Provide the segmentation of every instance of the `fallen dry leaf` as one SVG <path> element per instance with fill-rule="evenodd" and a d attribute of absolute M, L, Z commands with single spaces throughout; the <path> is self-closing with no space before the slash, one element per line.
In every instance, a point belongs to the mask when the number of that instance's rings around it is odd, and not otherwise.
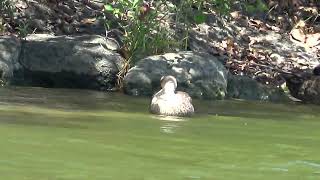
<path fill-rule="evenodd" d="M 27 3 L 22 1 L 18 1 L 17 3 L 16 1 L 15 7 L 18 9 L 24 9 L 28 8 L 28 4 Z"/>
<path fill-rule="evenodd" d="M 80 21 L 82 22 L 80 23 L 85 24 L 93 24 L 96 20 L 96 18 L 86 18 Z"/>
<path fill-rule="evenodd" d="M 306 36 L 306 40 L 305 42 L 307 46 L 311 48 L 316 46 L 320 44 L 320 33 L 316 33 L 314 34 L 310 34 Z"/>
<path fill-rule="evenodd" d="M 307 11 L 314 15 L 316 15 L 320 12 L 318 12 L 318 8 L 316 7 L 309 7 L 301 6 L 297 9 Z"/>
<path fill-rule="evenodd" d="M 231 17 L 235 18 L 233 19 L 238 19 L 240 16 L 240 12 L 239 11 L 235 11 L 230 13 Z"/>
<path fill-rule="evenodd" d="M 290 34 L 293 39 L 297 41 L 303 42 L 304 44 L 306 37 L 306 36 L 302 30 L 300 29 L 294 29 L 292 30 L 291 30 Z"/>

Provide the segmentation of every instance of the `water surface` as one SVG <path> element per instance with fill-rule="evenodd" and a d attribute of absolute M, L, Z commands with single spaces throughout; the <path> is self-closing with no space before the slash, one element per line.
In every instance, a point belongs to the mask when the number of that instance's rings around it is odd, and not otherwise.
<path fill-rule="evenodd" d="M 320 107 L 292 104 L 288 105 L 242 101 L 195 101 L 197 114 L 190 118 L 169 118 L 152 115 L 148 113 L 149 98 L 130 97 L 120 94 L 80 90 L 51 89 L 11 87 L 0 90 L 0 178 L 6 180 L 103 180 L 107 179 L 120 180 L 237 180 L 242 178 L 248 180 L 277 180 L 297 180 L 320 179 L 320 130 Z"/>

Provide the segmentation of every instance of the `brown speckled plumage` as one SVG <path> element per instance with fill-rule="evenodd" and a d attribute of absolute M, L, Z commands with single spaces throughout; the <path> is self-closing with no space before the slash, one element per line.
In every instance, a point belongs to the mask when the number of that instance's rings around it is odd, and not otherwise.
<path fill-rule="evenodd" d="M 176 79 L 172 76 L 166 76 L 161 78 L 161 83 L 162 89 L 153 96 L 152 99 L 151 103 L 150 108 L 151 113 L 162 115 L 175 116 L 189 116 L 193 114 L 194 112 L 194 108 L 192 104 L 192 99 L 187 93 L 179 91 L 173 92 L 174 93 L 167 95 L 164 89 L 166 83 L 170 82 L 175 84 L 175 89 L 177 85 Z"/>

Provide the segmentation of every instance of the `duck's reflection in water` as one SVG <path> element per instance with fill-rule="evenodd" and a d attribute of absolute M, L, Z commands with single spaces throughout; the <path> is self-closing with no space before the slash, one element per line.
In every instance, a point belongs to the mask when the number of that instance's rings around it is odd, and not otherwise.
<path fill-rule="evenodd" d="M 162 121 L 162 123 L 160 125 L 160 131 L 167 134 L 171 134 L 176 132 L 178 128 L 182 126 L 183 124 L 183 122 L 188 121 L 188 119 L 183 117 L 170 116 L 156 115 L 157 116 L 152 116 L 152 118 Z"/>

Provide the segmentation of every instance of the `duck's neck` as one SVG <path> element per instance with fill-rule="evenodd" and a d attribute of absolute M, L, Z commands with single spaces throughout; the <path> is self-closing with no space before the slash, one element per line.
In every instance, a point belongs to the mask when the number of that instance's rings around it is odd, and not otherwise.
<path fill-rule="evenodd" d="M 175 93 L 175 85 L 172 83 L 166 83 L 163 88 L 162 88 L 165 94 L 168 95 L 174 95 Z"/>

